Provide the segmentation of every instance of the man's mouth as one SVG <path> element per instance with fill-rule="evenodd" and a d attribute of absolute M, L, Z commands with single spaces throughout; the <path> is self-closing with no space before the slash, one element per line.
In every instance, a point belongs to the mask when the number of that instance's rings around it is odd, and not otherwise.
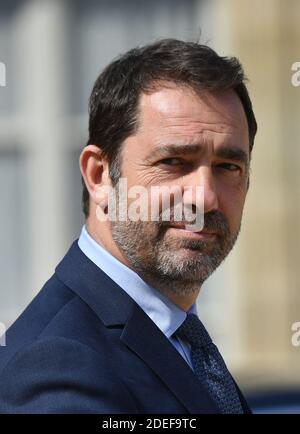
<path fill-rule="evenodd" d="M 201 239 L 207 241 L 213 240 L 216 238 L 217 234 L 216 232 L 203 229 L 200 231 L 194 231 L 186 228 L 190 228 L 190 225 L 178 224 L 174 223 L 168 227 L 171 229 L 176 230 L 176 232 L 189 237 L 197 239 Z"/>

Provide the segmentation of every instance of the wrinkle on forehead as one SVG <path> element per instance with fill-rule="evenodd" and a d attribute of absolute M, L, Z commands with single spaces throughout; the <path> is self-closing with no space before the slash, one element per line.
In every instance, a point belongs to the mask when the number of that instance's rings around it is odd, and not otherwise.
<path fill-rule="evenodd" d="M 163 88 L 151 94 L 143 94 L 140 103 L 140 125 L 141 129 L 155 127 L 155 125 L 173 130 L 182 128 L 197 132 L 209 130 L 219 133 L 229 133 L 234 130 L 248 129 L 247 119 L 241 102 L 238 96 L 233 90 L 229 90 L 216 92 L 204 92 L 198 94 L 190 88 L 175 86 L 172 88 Z"/>

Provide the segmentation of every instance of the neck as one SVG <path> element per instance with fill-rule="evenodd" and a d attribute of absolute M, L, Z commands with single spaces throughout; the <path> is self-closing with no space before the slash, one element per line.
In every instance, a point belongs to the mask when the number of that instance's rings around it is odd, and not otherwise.
<path fill-rule="evenodd" d="M 200 290 L 198 287 L 195 293 L 184 295 L 175 294 L 170 292 L 166 292 L 166 294 L 173 303 L 186 312 L 188 311 L 195 302 Z"/>
<path fill-rule="evenodd" d="M 184 311 L 188 311 L 195 302 L 200 291 L 201 285 L 197 284 L 193 282 L 174 281 L 170 282 L 160 280 L 158 276 L 150 276 L 140 271 L 134 270 L 138 273 L 141 278 L 147 283 L 159 291 L 167 297 L 178 307 Z"/>

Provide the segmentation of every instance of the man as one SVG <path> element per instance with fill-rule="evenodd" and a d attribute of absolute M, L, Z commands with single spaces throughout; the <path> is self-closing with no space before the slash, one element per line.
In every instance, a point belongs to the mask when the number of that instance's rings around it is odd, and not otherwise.
<path fill-rule="evenodd" d="M 109 65 L 97 79 L 90 100 L 89 142 L 80 155 L 80 165 L 83 181 L 83 205 L 86 221 L 81 234 L 56 269 L 55 273 L 6 334 L 6 347 L 1 348 L 0 363 L 0 411 L 6 413 L 250 413 L 243 396 L 197 315 L 195 303 L 201 286 L 232 249 L 239 232 L 244 204 L 249 184 L 249 163 L 256 130 L 256 122 L 244 81 L 243 69 L 237 59 L 220 57 L 207 46 L 170 39 L 132 50 Z M 151 219 L 121 218 L 119 205 L 125 203 L 117 188 L 124 179 L 129 193 L 137 186 L 149 192 L 153 186 L 170 188 L 170 219 L 163 219 L 163 195 L 158 196 L 158 219 Z M 199 229 L 187 224 L 187 218 L 175 219 L 176 200 L 171 187 L 176 187 L 186 199 L 186 186 L 192 192 L 188 204 L 194 211 L 200 208 L 204 214 L 204 226 Z M 134 211 L 134 197 L 127 193 L 127 210 Z M 194 189 L 202 187 L 204 194 L 201 202 Z M 146 200 L 146 211 L 152 206 L 154 195 Z M 111 200 L 111 191 L 116 192 L 115 200 Z"/>

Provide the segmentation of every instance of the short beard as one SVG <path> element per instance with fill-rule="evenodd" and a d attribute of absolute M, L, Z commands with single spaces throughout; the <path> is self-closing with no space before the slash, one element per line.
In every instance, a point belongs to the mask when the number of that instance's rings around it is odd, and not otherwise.
<path fill-rule="evenodd" d="M 187 295 L 197 292 L 206 279 L 211 275 L 227 256 L 232 249 L 237 239 L 241 227 L 234 234 L 230 233 L 229 226 L 224 215 L 219 211 L 212 211 L 204 215 L 204 229 L 218 232 L 215 241 L 209 242 L 199 240 L 175 237 L 165 237 L 170 222 L 118 221 L 111 221 L 111 227 L 112 237 L 120 250 L 129 261 L 134 271 L 142 278 L 157 289 L 166 288 L 173 293 L 179 295 Z M 116 203 L 118 204 L 118 197 Z"/>

